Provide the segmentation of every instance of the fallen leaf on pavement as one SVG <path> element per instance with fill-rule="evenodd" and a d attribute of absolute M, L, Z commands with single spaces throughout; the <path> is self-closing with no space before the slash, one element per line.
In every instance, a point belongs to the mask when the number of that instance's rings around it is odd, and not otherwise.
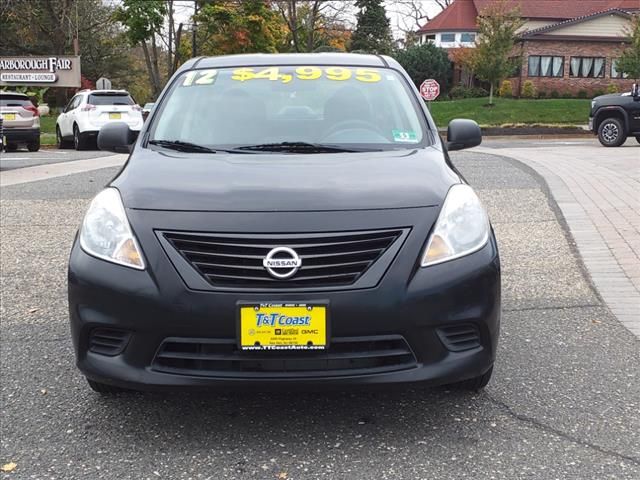
<path fill-rule="evenodd" d="M 17 465 L 16 463 L 12 462 L 5 464 L 0 468 L 2 471 L 2 472 L 7 472 L 5 473 L 12 472 L 16 469 Z"/>

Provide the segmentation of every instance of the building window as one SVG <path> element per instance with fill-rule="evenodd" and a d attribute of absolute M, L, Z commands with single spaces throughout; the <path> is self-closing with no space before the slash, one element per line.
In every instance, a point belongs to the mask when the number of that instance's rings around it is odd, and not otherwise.
<path fill-rule="evenodd" d="M 441 36 L 441 42 L 444 43 L 454 43 L 455 41 L 455 33 L 442 33 Z"/>
<path fill-rule="evenodd" d="M 462 33 L 461 36 L 461 42 L 464 43 L 473 43 L 475 42 L 476 34 L 474 33 Z"/>
<path fill-rule="evenodd" d="M 605 70 L 605 57 L 571 57 L 570 64 L 570 77 L 589 78 L 603 78 Z"/>
<path fill-rule="evenodd" d="M 529 56 L 528 61 L 528 77 L 563 77 L 564 73 L 564 57 L 556 56 L 539 56 Z"/>
<path fill-rule="evenodd" d="M 628 74 L 620 72 L 617 67 L 618 59 L 613 59 L 611 63 L 611 78 L 618 78 L 616 79 L 624 78 L 628 78 Z"/>
<path fill-rule="evenodd" d="M 431 43 L 435 42 L 435 38 L 436 38 L 435 34 L 429 34 L 422 37 L 424 38 L 423 42 L 426 43 Z"/>

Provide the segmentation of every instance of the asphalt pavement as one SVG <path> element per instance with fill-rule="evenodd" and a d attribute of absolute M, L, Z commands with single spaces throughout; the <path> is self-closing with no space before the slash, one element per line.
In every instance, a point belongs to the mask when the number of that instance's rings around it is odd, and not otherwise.
<path fill-rule="evenodd" d="M 493 382 L 481 393 L 464 393 L 445 389 L 395 388 L 385 391 L 165 394 L 121 394 L 106 399 L 92 392 L 74 366 L 67 320 L 65 264 L 74 234 L 89 200 L 116 172 L 116 167 L 0 188 L 1 208 L 0 256 L 2 264 L 0 317 L 2 422 L 0 464 L 16 462 L 17 468 L 1 478 L 24 479 L 297 479 L 640 479 L 640 342 L 616 320 L 592 286 L 555 203 L 535 172 L 506 157 L 463 151 L 452 158 L 487 204 L 498 238 L 503 265 L 503 325 Z"/>
<path fill-rule="evenodd" d="M 52 164 L 70 161 L 102 157 L 112 155 L 111 153 L 96 150 L 86 151 L 79 151 L 68 149 L 43 148 L 36 152 L 29 152 L 25 149 L 21 149 L 13 152 L 0 151 L 0 171 L 4 171 L 27 167 Z"/>

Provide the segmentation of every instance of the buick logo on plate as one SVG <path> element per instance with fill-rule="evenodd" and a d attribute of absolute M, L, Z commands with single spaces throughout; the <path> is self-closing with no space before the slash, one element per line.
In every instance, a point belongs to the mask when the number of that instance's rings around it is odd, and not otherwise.
<path fill-rule="evenodd" d="M 286 247 L 277 247 L 268 252 L 267 256 L 263 260 L 263 265 L 272 276 L 279 279 L 285 279 L 294 275 L 298 271 L 303 261 L 293 249 Z"/>

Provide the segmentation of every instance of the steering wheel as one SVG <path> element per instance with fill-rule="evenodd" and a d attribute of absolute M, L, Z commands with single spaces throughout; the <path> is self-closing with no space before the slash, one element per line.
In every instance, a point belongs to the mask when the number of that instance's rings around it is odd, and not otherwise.
<path fill-rule="evenodd" d="M 325 138 L 330 136 L 338 131 L 342 130 L 357 129 L 363 129 L 373 131 L 384 137 L 385 137 L 384 133 L 380 129 L 379 127 L 372 123 L 364 120 L 352 119 L 348 119 L 339 122 L 333 125 L 324 135 Z"/>

